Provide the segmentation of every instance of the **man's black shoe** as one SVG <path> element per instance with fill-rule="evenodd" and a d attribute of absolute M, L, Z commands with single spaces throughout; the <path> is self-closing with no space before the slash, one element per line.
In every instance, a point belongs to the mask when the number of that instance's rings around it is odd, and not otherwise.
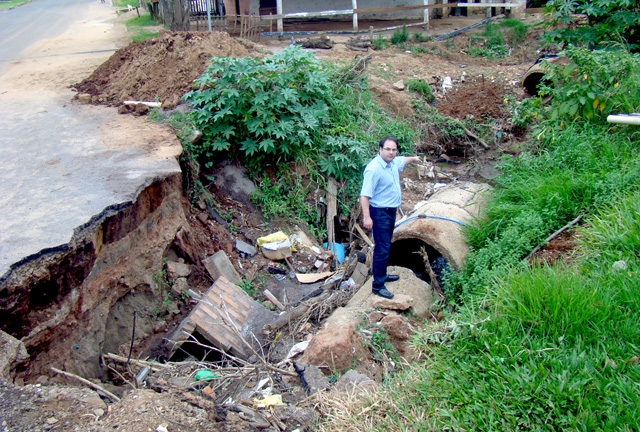
<path fill-rule="evenodd" d="M 397 281 L 400 279 L 399 275 L 387 275 L 386 281 L 388 282 L 392 282 Z"/>
<path fill-rule="evenodd" d="M 379 289 L 372 289 L 373 294 L 380 296 L 384 298 L 391 299 L 394 297 L 394 294 L 390 292 L 384 287 L 383 287 Z"/>

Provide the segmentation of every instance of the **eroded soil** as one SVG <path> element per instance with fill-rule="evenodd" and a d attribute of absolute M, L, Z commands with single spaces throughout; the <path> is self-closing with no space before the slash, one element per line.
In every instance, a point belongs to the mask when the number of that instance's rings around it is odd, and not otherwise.
<path fill-rule="evenodd" d="M 490 179 L 495 173 L 495 159 L 505 153 L 514 153 L 518 142 L 523 139 L 510 123 L 504 100 L 506 94 L 518 99 L 524 96 L 518 82 L 538 55 L 534 34 L 525 46 L 502 61 L 469 57 L 464 50 L 472 43 L 467 35 L 463 34 L 447 41 L 422 43 L 423 50 L 414 54 L 395 48 L 372 52 L 368 70 L 369 81 L 375 96 L 390 114 L 414 118 L 413 94 L 392 88 L 396 81 L 410 79 L 424 79 L 432 85 L 436 98 L 432 105 L 440 114 L 460 119 L 473 117 L 479 121 L 492 122 L 500 133 L 488 143 L 471 133 L 454 142 L 443 139 L 436 130 L 425 131 L 416 147 L 440 172 L 438 180 L 448 182 L 457 179 Z M 160 101 L 166 110 L 174 109 L 204 69 L 210 56 L 248 57 L 261 57 L 284 48 L 290 41 L 268 40 L 254 43 L 231 38 L 225 33 L 180 33 L 162 32 L 158 38 L 130 44 L 119 50 L 87 77 L 73 85 L 78 95 L 89 95 L 87 102 L 120 107 L 125 100 Z M 73 402 L 77 396 L 35 385 L 24 386 L 21 391 L 2 385 L 3 400 L 22 400 L 26 405 L 11 406 L 10 430 L 159 430 L 160 425 L 169 430 L 254 430 L 255 426 L 241 409 L 220 411 L 211 399 L 204 396 L 200 387 L 193 394 L 183 391 L 158 393 L 148 388 L 129 391 L 126 401 L 104 406 L 98 401 L 83 402 L 82 407 L 94 414 L 80 417 Z M 239 272 L 251 282 L 264 273 L 269 261 L 262 258 L 249 260 L 239 256 L 233 245 L 236 237 L 254 243 L 257 238 L 278 228 L 276 221 L 265 227 L 264 220 L 249 204 L 240 200 L 222 186 L 211 185 L 210 190 L 218 203 L 229 212 L 224 219 L 201 202 L 194 206 L 184 201 L 186 215 L 198 237 L 211 239 L 201 250 L 206 255 L 225 249 Z M 407 169 L 403 176 L 404 192 L 403 210 L 408 213 L 418 201 L 423 200 L 434 181 L 416 168 Z M 163 331 L 175 326 L 188 310 L 188 302 L 184 302 L 135 347 L 133 358 L 151 356 Z M 345 43 L 349 37 L 339 36 L 332 50 L 315 50 L 320 59 L 346 64 L 362 53 L 350 50 Z M 260 428 L 274 430 L 273 424 L 283 424 L 285 430 L 309 427 L 312 420 L 304 410 L 287 414 L 271 410 L 270 415 L 280 419 Z M 200 267 L 190 276 L 189 285 L 202 293 L 212 281 L 207 274 Z M 412 354 L 404 340 L 392 336 L 391 341 L 409 361 Z M 128 371 L 112 365 L 122 377 L 111 375 L 123 393 Z M 291 391 L 289 403 L 305 408 L 306 395 Z M 167 374 L 155 378 L 158 388 L 166 389 L 172 377 Z M 293 377 L 287 382 L 274 384 L 286 389 L 300 384 Z M 43 402 L 47 408 L 34 412 L 24 406 Z M 442 86 L 445 77 L 451 77 L 454 87 L 445 92 Z M 113 348 L 122 355 L 127 355 L 127 343 Z M 304 329 L 311 336 L 317 328 L 311 321 Z M 254 379 L 241 383 L 248 387 L 256 384 Z M 48 387 L 47 379 L 41 379 L 41 386 Z"/>

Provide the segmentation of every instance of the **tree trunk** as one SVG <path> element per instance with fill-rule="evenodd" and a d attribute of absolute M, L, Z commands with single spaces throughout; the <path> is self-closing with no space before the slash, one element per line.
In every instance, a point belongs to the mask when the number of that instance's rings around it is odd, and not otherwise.
<path fill-rule="evenodd" d="M 161 0 L 163 16 L 165 25 L 167 25 L 171 31 L 190 31 L 190 4 L 189 0 Z"/>

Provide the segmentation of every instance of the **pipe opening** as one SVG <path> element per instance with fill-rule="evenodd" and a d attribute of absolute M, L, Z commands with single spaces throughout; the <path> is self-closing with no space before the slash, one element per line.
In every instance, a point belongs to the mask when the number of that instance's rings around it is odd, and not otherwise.
<path fill-rule="evenodd" d="M 417 277 L 430 284 L 432 283 L 425 265 L 425 260 L 423 252 L 426 252 L 429 263 L 434 273 L 439 284 L 442 284 L 442 274 L 448 263 L 447 259 L 436 249 L 424 241 L 416 238 L 400 239 L 392 243 L 389 262 L 389 266 L 398 266 L 411 269 Z"/>
<path fill-rule="evenodd" d="M 196 330 L 191 334 L 192 338 L 182 343 L 168 361 L 173 362 L 179 362 L 196 359 L 198 361 L 205 361 L 213 363 L 217 363 L 223 360 L 224 358 L 220 351 L 210 349 L 208 347 L 212 345 L 201 333 Z"/>

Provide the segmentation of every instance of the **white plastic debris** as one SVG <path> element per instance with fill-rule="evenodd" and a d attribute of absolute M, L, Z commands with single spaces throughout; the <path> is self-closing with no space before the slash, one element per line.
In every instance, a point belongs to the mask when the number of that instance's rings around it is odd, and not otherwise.
<path fill-rule="evenodd" d="M 450 76 L 446 76 L 444 79 L 442 84 L 443 94 L 446 94 L 447 90 L 453 87 L 452 80 Z"/>

